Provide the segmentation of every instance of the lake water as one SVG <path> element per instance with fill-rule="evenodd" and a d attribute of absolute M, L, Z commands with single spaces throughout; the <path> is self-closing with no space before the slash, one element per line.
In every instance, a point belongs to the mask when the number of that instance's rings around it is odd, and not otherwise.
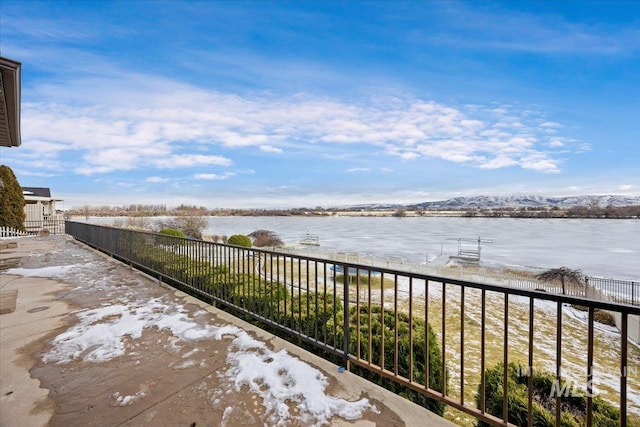
<path fill-rule="evenodd" d="M 640 280 L 640 220 L 553 219 L 484 218 L 388 217 L 210 217 L 204 234 L 217 235 L 248 234 L 257 229 L 273 230 L 288 244 L 295 244 L 307 233 L 318 236 L 321 244 L 319 250 L 333 252 L 352 252 L 381 257 L 401 259 L 411 262 L 424 262 L 435 258 L 442 253 L 452 255 L 457 254 L 458 242 L 449 238 L 480 238 L 493 241 L 482 245 L 482 261 L 491 264 L 545 268 L 565 266 L 575 269 L 580 269 L 587 275 L 634 280 Z M 92 222 L 113 223 L 114 218 L 91 218 Z"/>

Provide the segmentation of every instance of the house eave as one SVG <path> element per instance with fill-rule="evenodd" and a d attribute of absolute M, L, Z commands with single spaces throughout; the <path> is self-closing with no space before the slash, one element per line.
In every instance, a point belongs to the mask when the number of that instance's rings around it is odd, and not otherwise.
<path fill-rule="evenodd" d="M 21 145 L 20 117 L 21 101 L 21 63 L 4 57 L 0 56 L 0 146 L 9 147 L 17 147 Z"/>

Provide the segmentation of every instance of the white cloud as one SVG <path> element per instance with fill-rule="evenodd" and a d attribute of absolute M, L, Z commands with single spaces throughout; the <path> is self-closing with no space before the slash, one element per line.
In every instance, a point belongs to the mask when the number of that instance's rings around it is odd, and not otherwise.
<path fill-rule="evenodd" d="M 540 127 L 547 128 L 551 128 L 556 129 L 561 128 L 564 126 L 556 122 L 546 121 L 542 123 L 541 122 Z"/>
<path fill-rule="evenodd" d="M 622 184 L 624 185 L 620 185 L 619 188 L 620 191 L 627 191 L 632 189 L 633 187 L 633 185 L 629 184 Z"/>
<path fill-rule="evenodd" d="M 207 173 L 195 174 L 192 178 L 199 180 L 224 180 L 229 178 L 235 175 L 235 173 L 229 172 L 222 174 Z"/>
<path fill-rule="evenodd" d="M 559 171 L 558 165 L 559 161 L 547 158 L 544 156 L 533 154 L 522 160 L 522 168 L 528 169 L 540 172 L 551 173 L 558 173 Z"/>
<path fill-rule="evenodd" d="M 549 139 L 548 146 L 553 148 L 557 148 L 564 147 L 565 143 L 562 139 L 552 137 L 552 138 Z"/>
<path fill-rule="evenodd" d="M 369 167 L 355 167 L 357 168 L 353 168 L 347 169 L 348 174 L 349 173 L 370 172 L 374 172 L 389 173 L 393 172 L 393 169 L 386 167 L 371 168 Z"/>
<path fill-rule="evenodd" d="M 548 14 L 544 16 L 492 7 L 491 10 L 468 6 L 476 3 L 456 2 L 454 7 L 446 7 L 441 10 L 447 14 L 442 18 L 448 20 L 456 31 L 428 33 L 412 32 L 412 42 L 419 41 L 441 45 L 452 45 L 459 48 L 481 49 L 571 55 L 589 54 L 606 55 L 619 55 L 640 50 L 637 28 L 619 23 L 607 26 L 604 21 L 593 24 L 571 22 L 559 14 Z"/>
<path fill-rule="evenodd" d="M 232 163 L 230 159 L 220 156 L 212 155 L 188 154 L 176 154 L 164 159 L 155 159 L 152 164 L 157 167 L 170 169 L 184 167 L 189 167 L 207 165 L 229 166 Z"/>
<path fill-rule="evenodd" d="M 348 158 L 360 149 L 406 160 L 433 158 L 484 169 L 513 166 L 544 172 L 557 171 L 560 162 L 543 148 L 580 144 L 558 134 L 551 135 L 544 129 L 559 128 L 559 124 L 547 120 L 540 125 L 542 114 L 520 106 L 502 105 L 476 106 L 472 109 L 446 105 L 426 100 L 395 97 L 390 100 L 379 98 L 354 103 L 300 94 L 290 97 L 278 97 L 271 94 L 231 95 L 151 76 L 126 74 L 116 83 L 109 79 L 81 79 L 63 87 L 43 86 L 34 89 L 42 101 L 24 103 L 24 145 L 18 157 L 31 158 L 65 159 L 67 163 L 57 165 L 87 175 L 151 167 L 161 169 L 190 168 L 200 166 L 231 166 L 233 159 L 219 154 L 223 149 L 232 154 L 239 150 L 252 150 L 280 154 L 286 149 L 328 158 Z M 331 147 L 349 146 L 352 152 L 330 153 Z M 76 154 L 81 154 L 81 161 L 69 167 L 69 160 Z"/>
<path fill-rule="evenodd" d="M 150 176 L 152 177 L 147 177 L 145 180 L 145 182 L 152 183 L 165 183 L 169 181 L 169 178 L 165 178 L 156 176 Z"/>
<path fill-rule="evenodd" d="M 264 152 L 267 152 L 279 154 L 283 153 L 283 150 L 280 148 L 275 147 L 268 145 L 261 145 L 260 147 L 259 145 L 260 150 Z"/>

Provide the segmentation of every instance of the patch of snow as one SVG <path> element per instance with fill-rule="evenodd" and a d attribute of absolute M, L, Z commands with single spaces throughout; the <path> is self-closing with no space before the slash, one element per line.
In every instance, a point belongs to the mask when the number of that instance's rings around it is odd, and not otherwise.
<path fill-rule="evenodd" d="M 327 425 L 332 417 L 337 416 L 350 420 L 361 418 L 364 410 L 378 411 L 365 397 L 354 402 L 325 394 L 329 381 L 323 373 L 283 350 L 276 352 L 269 349 L 265 343 L 254 338 L 245 331 L 234 325 L 217 326 L 197 324 L 182 305 L 174 306 L 172 302 L 166 303 L 160 297 L 147 301 L 131 302 L 127 305 L 120 303 L 77 312 L 78 323 L 53 339 L 53 349 L 43 356 L 43 361 L 64 364 L 76 360 L 91 362 L 102 362 L 125 355 L 125 336 L 134 339 L 140 338 L 144 329 L 155 327 L 161 330 L 169 330 L 173 336 L 169 340 L 169 346 L 174 346 L 179 342 L 209 338 L 220 340 L 231 337 L 231 349 L 227 355 L 227 364 L 231 367 L 222 375 L 239 391 L 242 385 L 246 385 L 261 398 L 266 409 L 267 422 L 271 425 L 288 425 L 294 419 L 306 425 Z M 144 396 L 144 390 L 132 396 L 114 395 L 118 406 L 130 405 L 137 399 Z M 184 369 L 197 365 L 194 360 L 185 360 L 173 369 Z M 195 348 L 182 357 L 188 357 L 197 352 Z M 297 409 L 293 415 L 289 406 L 294 404 Z"/>
<path fill-rule="evenodd" d="M 187 340 L 201 339 L 210 336 L 216 328 L 208 325 L 201 326 L 188 317 L 184 308 L 180 306 L 175 309 L 165 304 L 159 299 L 153 299 L 149 301 L 127 305 L 119 304 L 88 310 L 77 313 L 79 322 L 63 333 L 55 337 L 53 341 L 53 347 L 43 358 L 44 363 L 53 362 L 63 364 L 77 359 L 93 362 L 100 362 L 124 355 L 125 351 L 124 338 L 128 336 L 133 339 L 139 338 L 145 328 L 156 327 L 160 330 L 167 329 L 177 338 Z"/>
<path fill-rule="evenodd" d="M 194 349 L 188 352 L 183 355 L 182 356 L 183 360 L 184 358 L 188 358 L 199 351 L 197 348 Z"/>
<path fill-rule="evenodd" d="M 307 425 L 326 425 L 334 415 L 349 420 L 361 418 L 364 411 L 377 409 L 365 398 L 353 402 L 327 395 L 325 391 L 329 381 L 323 373 L 297 358 L 292 356 L 285 350 L 275 352 L 267 348 L 265 344 L 252 338 L 243 330 L 230 326 L 223 335 L 232 335 L 232 328 L 236 329 L 232 345 L 237 350 L 228 352 L 227 363 L 232 366 L 225 374 L 238 392 L 244 384 L 262 398 L 269 424 L 286 425 L 295 420 Z M 299 411 L 299 415 L 292 414 L 286 402 L 295 405 Z"/>
<path fill-rule="evenodd" d="M 196 365 L 196 362 L 192 360 L 188 360 L 174 367 L 174 369 L 184 369 L 192 367 Z"/>
<path fill-rule="evenodd" d="M 73 265 L 55 266 L 29 269 L 27 268 L 13 268 L 9 269 L 4 272 L 5 274 L 18 275 L 29 277 L 57 278 L 64 278 L 68 272 L 72 269 L 80 266 L 76 264 L 71 264 Z"/>
<path fill-rule="evenodd" d="M 113 397 L 116 401 L 116 406 L 126 406 L 131 405 L 134 401 L 146 396 L 146 392 L 145 392 L 144 387 L 134 395 L 130 395 L 124 396 L 118 392 L 114 393 Z"/>

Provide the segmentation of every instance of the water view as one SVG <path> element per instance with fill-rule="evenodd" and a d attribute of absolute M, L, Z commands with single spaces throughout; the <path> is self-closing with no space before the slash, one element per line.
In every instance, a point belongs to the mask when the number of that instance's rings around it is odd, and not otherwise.
<path fill-rule="evenodd" d="M 453 255 L 457 252 L 458 242 L 450 239 L 480 237 L 494 242 L 482 244 L 482 261 L 491 264 L 545 268 L 564 266 L 581 270 L 587 275 L 629 280 L 640 280 L 640 221 L 636 220 L 472 218 L 443 218 L 425 217 L 419 218 L 363 217 L 210 217 L 204 235 L 217 235 L 248 234 L 257 229 L 273 230 L 288 244 L 297 244 L 306 233 L 319 236 L 320 247 L 315 250 L 321 252 L 352 252 L 372 255 L 377 257 L 400 259 L 410 262 L 424 262 L 433 260 L 442 254 Z M 92 223 L 113 224 L 116 218 L 89 218 Z"/>
<path fill-rule="evenodd" d="M 509 265 L 532 266 L 545 268 L 563 265 L 581 269 L 587 274 L 621 278 L 640 279 L 640 222 L 632 220 L 612 221 L 584 220 L 545 220 L 470 218 L 352 218 L 339 217 L 319 218 L 210 218 L 207 233 L 247 233 L 259 228 L 275 230 L 286 242 L 293 242 L 306 232 L 318 235 L 324 249 L 336 251 L 347 251 L 371 253 L 382 257 L 398 257 L 411 261 L 421 261 L 434 258 L 442 252 L 454 255 L 458 243 L 447 238 L 477 238 L 490 239 L 494 242 L 483 245 L 482 258 L 485 262 Z"/>

